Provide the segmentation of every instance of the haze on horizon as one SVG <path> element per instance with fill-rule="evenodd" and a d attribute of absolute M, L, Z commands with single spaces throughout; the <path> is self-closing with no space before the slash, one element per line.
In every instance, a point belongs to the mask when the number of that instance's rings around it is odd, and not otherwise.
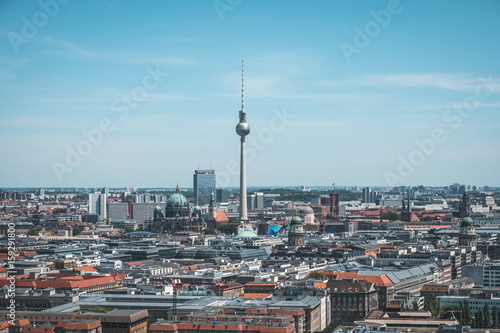
<path fill-rule="evenodd" d="M 239 140 L 235 130 L 241 105 L 241 59 L 245 59 L 245 108 L 252 133 L 247 137 L 247 187 L 264 186 L 315 185 L 419 185 L 442 186 L 454 183 L 500 186 L 500 146 L 500 3 L 496 1 L 448 0 L 439 1 L 381 0 L 366 2 L 336 1 L 239 1 L 217 0 L 190 2 L 157 0 L 145 3 L 113 0 L 90 2 L 51 0 L 24 2 L 10 0 L 0 3 L 0 99 L 2 155 L 0 187 L 176 187 L 192 187 L 192 170 L 213 167 L 218 175 L 218 186 L 234 187 L 238 186 Z"/>

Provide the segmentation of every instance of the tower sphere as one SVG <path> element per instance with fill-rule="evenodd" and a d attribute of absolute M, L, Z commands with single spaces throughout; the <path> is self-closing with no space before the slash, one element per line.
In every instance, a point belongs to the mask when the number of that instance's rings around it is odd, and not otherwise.
<path fill-rule="evenodd" d="M 250 127 L 248 123 L 245 122 L 241 122 L 237 124 L 236 129 L 237 134 L 241 136 L 245 136 L 249 134 L 250 132 Z"/>

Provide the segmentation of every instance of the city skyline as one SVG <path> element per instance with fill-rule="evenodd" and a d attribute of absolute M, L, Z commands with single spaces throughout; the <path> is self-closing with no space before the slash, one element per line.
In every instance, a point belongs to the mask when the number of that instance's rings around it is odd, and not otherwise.
<path fill-rule="evenodd" d="M 34 2 L 5 1 L 0 7 L 0 99 L 2 151 L 6 161 L 0 165 L 0 187 L 116 187 L 130 185 L 141 187 L 189 187 L 195 167 L 215 169 L 219 187 L 238 187 L 239 178 L 239 146 L 233 130 L 240 109 L 241 59 L 245 59 L 246 112 L 253 131 L 247 136 L 247 186 L 290 186 L 302 184 L 368 184 L 372 186 L 415 185 L 445 186 L 456 182 L 481 186 L 499 186 L 500 141 L 500 74 L 497 60 L 500 56 L 499 29 L 500 3 L 493 1 L 438 1 L 424 1 L 320 2 L 206 1 L 190 6 L 178 1 L 142 3 L 110 1 L 96 4 L 47 1 Z M 79 149 L 86 153 L 78 158 L 73 154 Z"/>

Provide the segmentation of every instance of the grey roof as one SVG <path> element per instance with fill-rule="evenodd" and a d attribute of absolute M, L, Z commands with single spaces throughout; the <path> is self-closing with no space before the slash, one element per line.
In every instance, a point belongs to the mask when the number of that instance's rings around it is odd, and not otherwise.
<path fill-rule="evenodd" d="M 442 271 L 435 263 L 429 263 L 423 265 L 417 266 L 407 269 L 396 271 L 389 270 L 383 269 L 379 270 L 375 270 L 359 271 L 359 275 L 363 275 L 378 276 L 385 275 L 395 284 L 401 283 L 409 280 L 432 274 L 432 270 L 437 271 Z"/>

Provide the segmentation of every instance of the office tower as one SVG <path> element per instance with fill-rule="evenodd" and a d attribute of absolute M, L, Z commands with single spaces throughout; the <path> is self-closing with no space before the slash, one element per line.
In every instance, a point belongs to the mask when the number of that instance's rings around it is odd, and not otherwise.
<path fill-rule="evenodd" d="M 194 204 L 200 206 L 209 204 L 211 198 L 211 194 L 216 192 L 216 176 L 214 170 L 195 170 L 193 177 L 194 199 Z"/>
<path fill-rule="evenodd" d="M 89 193 L 88 195 L 89 199 L 88 204 L 88 210 L 89 214 L 98 214 L 99 198 L 99 193 L 94 193 L 96 192 L 92 193 Z"/>
<path fill-rule="evenodd" d="M 99 192 L 89 193 L 89 214 L 95 214 L 99 215 L 100 219 L 105 220 L 106 220 L 107 216 L 107 210 L 106 203 L 108 191 L 107 188 L 103 188 L 101 192 Z"/>
<path fill-rule="evenodd" d="M 256 197 L 255 193 L 249 193 L 247 196 L 247 209 L 249 210 L 253 210 L 255 206 Z"/>
<path fill-rule="evenodd" d="M 217 189 L 216 192 L 216 202 L 219 203 L 228 203 L 229 201 L 229 190 L 225 189 Z"/>
<path fill-rule="evenodd" d="M 108 206 L 108 213 L 109 219 L 110 221 L 125 220 L 129 218 L 128 205 L 127 203 L 110 203 Z"/>
<path fill-rule="evenodd" d="M 370 194 L 370 198 L 369 202 L 372 203 L 376 203 L 379 195 L 379 192 L 377 191 L 371 191 Z"/>
<path fill-rule="evenodd" d="M 363 203 L 370 203 L 370 195 L 371 191 L 370 187 L 367 187 L 362 190 Z"/>
<path fill-rule="evenodd" d="M 241 148 L 240 157 L 240 196 L 239 215 L 240 221 L 245 222 L 248 220 L 247 213 L 247 201 L 246 178 L 245 138 L 250 132 L 250 127 L 246 120 L 246 113 L 244 110 L 244 76 L 243 59 L 242 62 L 242 105 L 241 110 L 239 113 L 239 122 L 236 127 L 236 131 L 240 138 L 240 150 Z"/>

